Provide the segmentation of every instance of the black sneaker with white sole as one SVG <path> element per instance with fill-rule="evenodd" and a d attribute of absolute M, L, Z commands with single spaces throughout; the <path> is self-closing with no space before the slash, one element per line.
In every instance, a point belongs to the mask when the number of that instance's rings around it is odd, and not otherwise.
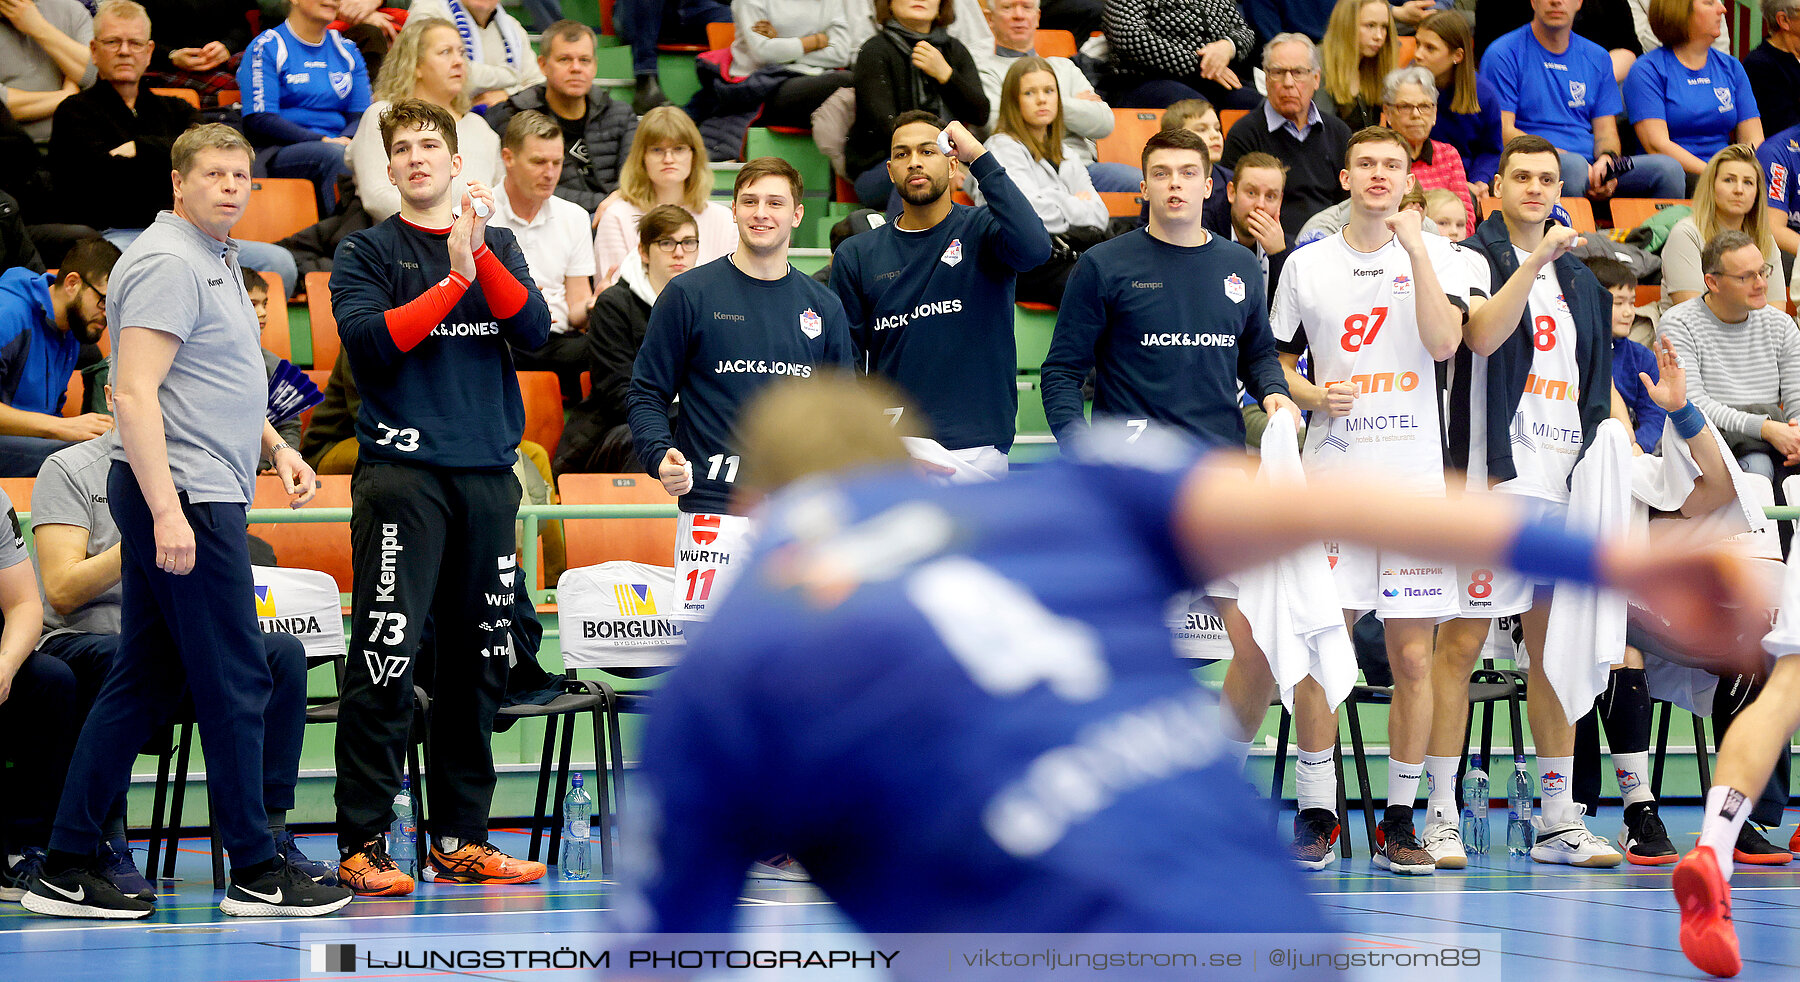
<path fill-rule="evenodd" d="M 285 862 L 278 862 L 276 868 L 246 883 L 230 882 L 219 908 L 228 915 L 249 917 L 316 916 L 332 913 L 349 903 L 354 895 L 347 887 L 316 884 L 305 872 Z"/>
<path fill-rule="evenodd" d="M 125 895 L 97 870 L 78 868 L 52 875 L 46 873 L 36 878 L 20 901 L 24 908 L 35 913 L 56 917 L 113 919 L 136 919 L 146 917 L 155 911 L 156 904 Z"/>

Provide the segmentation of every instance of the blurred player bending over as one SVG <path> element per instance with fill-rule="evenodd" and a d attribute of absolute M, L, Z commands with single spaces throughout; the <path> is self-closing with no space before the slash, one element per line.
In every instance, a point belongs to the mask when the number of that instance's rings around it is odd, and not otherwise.
<path fill-rule="evenodd" d="M 1079 442 L 1064 460 L 1002 482 L 935 488 L 905 469 L 799 481 L 759 511 L 759 552 L 662 689 L 646 737 L 638 832 L 646 837 L 618 908 L 623 931 L 727 931 L 746 868 L 760 855 L 792 853 L 854 921 L 873 932 L 1010 931 L 1309 931 L 1327 924 L 1270 831 L 1219 738 L 1217 700 L 1175 655 L 1162 615 L 1168 595 L 1329 537 L 1449 561 L 1496 563 L 1637 592 L 1695 649 L 1760 616 L 1741 562 L 1724 554 L 1595 541 L 1523 518 L 1507 498 L 1409 498 L 1397 509 L 1398 486 L 1342 472 L 1331 496 L 1251 482 L 1251 465 L 1236 451 L 1205 454 L 1176 434 L 1150 429 L 1133 444 L 1108 431 Z M 747 462 L 738 488 L 752 498 L 809 474 L 901 458 L 901 450 L 881 411 L 895 398 L 834 377 L 777 386 L 748 406 L 739 433 Z M 1761 657 L 1741 645 L 1717 657 L 1737 663 Z"/>

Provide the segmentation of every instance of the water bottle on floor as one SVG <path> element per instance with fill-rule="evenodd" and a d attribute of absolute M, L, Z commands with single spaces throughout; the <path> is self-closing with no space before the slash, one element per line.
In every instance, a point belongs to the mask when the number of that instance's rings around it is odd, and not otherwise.
<path fill-rule="evenodd" d="M 417 828 L 409 777 L 403 776 L 401 792 L 394 799 L 393 808 L 395 817 L 389 831 L 388 840 L 389 856 L 400 870 L 416 879 L 418 875 L 416 848 Z"/>
<path fill-rule="evenodd" d="M 1533 796 L 1530 776 L 1523 756 L 1515 756 L 1515 769 L 1509 784 L 1508 851 L 1510 857 L 1528 856 L 1534 843 L 1535 834 L 1532 826 Z"/>
<path fill-rule="evenodd" d="M 562 841 L 560 871 L 562 880 L 587 880 L 592 878 L 590 855 L 590 820 L 592 800 L 583 787 L 583 775 L 576 772 L 572 777 L 571 787 L 563 802 L 564 826 Z"/>
<path fill-rule="evenodd" d="M 1471 755 L 1469 765 L 1462 782 L 1462 790 L 1464 803 L 1461 815 L 1461 836 L 1465 850 L 1468 854 L 1487 854 L 1489 845 L 1489 777 L 1482 767 L 1483 762 L 1480 754 Z"/>

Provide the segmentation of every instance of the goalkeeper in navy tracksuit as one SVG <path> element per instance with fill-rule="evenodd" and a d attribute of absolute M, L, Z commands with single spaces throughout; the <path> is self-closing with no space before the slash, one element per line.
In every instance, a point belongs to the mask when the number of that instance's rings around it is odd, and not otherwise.
<path fill-rule="evenodd" d="M 494 777 L 490 738 L 510 655 L 509 618 L 519 584 L 513 527 L 521 491 L 512 471 L 525 413 L 509 348 L 534 349 L 546 342 L 551 318 L 511 231 L 489 225 L 478 209 L 494 210 L 490 189 L 472 181 L 458 208 L 449 191 L 460 169 L 455 122 L 444 109 L 407 99 L 383 113 L 380 125 L 389 160 L 388 176 L 401 190 L 400 214 L 345 240 L 336 253 L 331 286 L 334 312 L 362 401 L 356 424 L 359 460 L 352 483 L 353 627 L 338 733 L 336 794 L 342 881 L 360 894 L 410 894 L 414 880 L 388 860 L 380 834 L 390 823 L 413 706 L 413 666 L 428 617 L 435 625 L 434 673 L 423 685 L 432 695 L 430 811 L 433 835 L 426 874 L 437 881 L 518 884 L 542 877 L 545 866 L 507 857 L 486 843 Z"/>
<path fill-rule="evenodd" d="M 866 356 L 865 371 L 893 379 L 928 418 L 932 437 L 969 463 L 993 474 L 1005 473 L 1017 415 L 1017 358 L 1012 316 L 1017 275 L 1049 260 L 1053 246 L 1042 220 L 993 156 L 960 122 L 944 126 L 933 114 L 913 110 L 898 117 L 891 130 L 888 171 L 904 205 L 897 221 L 846 241 L 833 256 L 831 281 L 851 323 L 858 350 Z M 949 192 L 961 182 L 959 163 L 977 180 L 987 207 L 954 205 Z M 954 157 L 944 154 L 938 142 L 940 131 L 950 134 Z"/>

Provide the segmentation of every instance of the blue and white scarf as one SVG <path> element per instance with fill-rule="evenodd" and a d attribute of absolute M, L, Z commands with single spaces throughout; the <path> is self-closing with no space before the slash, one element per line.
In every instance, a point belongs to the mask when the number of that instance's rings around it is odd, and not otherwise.
<path fill-rule="evenodd" d="M 482 30 L 461 0 L 444 0 L 454 25 L 461 38 L 465 53 L 472 64 L 484 64 Z M 530 52 L 529 44 L 519 24 L 500 7 L 496 7 L 492 22 L 497 25 L 500 39 L 505 51 L 505 63 L 516 70 L 523 68 L 519 58 L 519 52 Z"/>

